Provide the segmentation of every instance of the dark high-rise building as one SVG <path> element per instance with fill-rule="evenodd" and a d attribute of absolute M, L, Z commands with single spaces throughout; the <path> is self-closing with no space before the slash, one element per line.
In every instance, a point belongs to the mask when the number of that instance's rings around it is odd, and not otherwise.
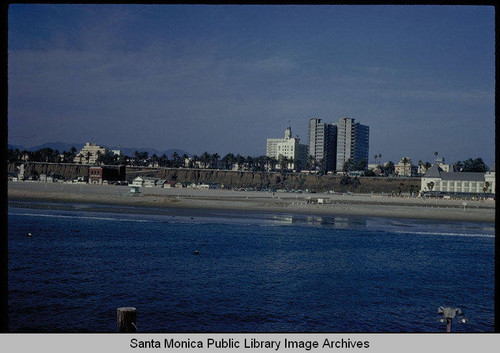
<path fill-rule="evenodd" d="M 352 118 L 342 117 L 335 123 L 322 123 L 321 119 L 315 118 L 310 119 L 309 126 L 309 155 L 314 158 L 317 164 L 324 163 L 327 171 L 342 171 L 344 164 L 350 159 L 353 163 L 357 163 L 365 159 L 368 163 L 369 147 L 369 127 L 358 123 Z"/>
<path fill-rule="evenodd" d="M 364 159 L 368 163 L 369 149 L 369 127 L 356 122 L 354 118 L 341 117 L 336 124 L 337 128 L 336 171 L 342 171 L 344 165 L 349 159 L 354 163 L 358 163 Z"/>
<path fill-rule="evenodd" d="M 313 157 L 317 164 L 324 163 L 326 171 L 331 171 L 335 170 L 336 162 L 336 151 L 337 127 L 333 124 L 322 123 L 320 118 L 311 118 L 309 124 L 309 155 Z"/>

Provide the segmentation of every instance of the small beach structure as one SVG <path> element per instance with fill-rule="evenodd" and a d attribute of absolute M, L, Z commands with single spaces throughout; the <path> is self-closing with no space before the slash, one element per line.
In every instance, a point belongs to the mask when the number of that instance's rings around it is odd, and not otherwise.
<path fill-rule="evenodd" d="M 136 195 L 140 194 L 140 186 L 134 185 L 130 185 L 130 190 L 128 194 L 131 195 Z"/>

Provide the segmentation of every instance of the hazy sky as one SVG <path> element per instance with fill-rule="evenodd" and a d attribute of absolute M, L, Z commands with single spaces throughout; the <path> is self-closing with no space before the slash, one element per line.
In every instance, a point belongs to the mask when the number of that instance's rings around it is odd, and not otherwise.
<path fill-rule="evenodd" d="M 8 110 L 9 143 L 30 147 L 48 142 L 93 142 L 107 146 L 151 147 L 161 150 L 179 148 L 196 155 L 206 151 L 223 156 L 230 152 L 254 156 L 265 154 L 267 137 L 284 137 L 285 126 L 291 124 L 293 133 L 307 143 L 308 120 L 315 116 L 331 123 L 346 115 L 370 127 L 370 163 L 375 154 L 382 154 L 384 160 L 398 161 L 402 157 L 432 162 L 436 151 L 448 161 L 482 157 L 489 166 L 494 162 L 495 128 L 495 101 L 494 6 L 370 6 L 156 5 L 51 5 L 18 4 L 9 7 Z"/>

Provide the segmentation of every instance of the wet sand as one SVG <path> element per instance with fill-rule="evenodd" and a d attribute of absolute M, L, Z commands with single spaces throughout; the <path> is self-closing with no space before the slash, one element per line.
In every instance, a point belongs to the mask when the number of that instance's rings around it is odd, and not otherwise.
<path fill-rule="evenodd" d="M 316 215 L 332 215 L 381 217 L 476 222 L 495 222 L 495 202 L 491 200 L 465 201 L 467 205 L 463 206 L 464 200 L 425 199 L 412 197 L 392 197 L 381 194 L 316 194 L 225 190 L 204 190 L 185 188 L 141 188 L 139 195 L 129 195 L 130 187 L 122 186 L 29 182 L 8 182 L 8 201 L 42 201 L 62 204 L 67 203 L 78 203 L 108 205 L 119 210 L 116 206 L 177 210 L 187 209 L 196 210 L 229 210 Z M 317 199 L 323 199 L 330 203 L 318 204 Z"/>

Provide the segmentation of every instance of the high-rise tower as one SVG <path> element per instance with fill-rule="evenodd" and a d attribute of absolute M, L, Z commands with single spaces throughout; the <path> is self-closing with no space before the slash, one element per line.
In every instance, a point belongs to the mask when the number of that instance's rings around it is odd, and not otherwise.
<path fill-rule="evenodd" d="M 320 118 L 310 118 L 309 127 L 308 131 L 309 135 L 309 155 L 314 158 L 317 164 L 324 163 L 325 171 L 331 171 L 335 170 L 336 162 L 336 145 L 337 127 L 333 124 L 322 123 Z"/>
<path fill-rule="evenodd" d="M 354 163 L 358 163 L 365 159 L 368 163 L 369 149 L 369 127 L 358 123 L 353 118 L 341 117 L 336 124 L 337 128 L 336 171 L 342 171 L 344 165 L 349 159 Z"/>

